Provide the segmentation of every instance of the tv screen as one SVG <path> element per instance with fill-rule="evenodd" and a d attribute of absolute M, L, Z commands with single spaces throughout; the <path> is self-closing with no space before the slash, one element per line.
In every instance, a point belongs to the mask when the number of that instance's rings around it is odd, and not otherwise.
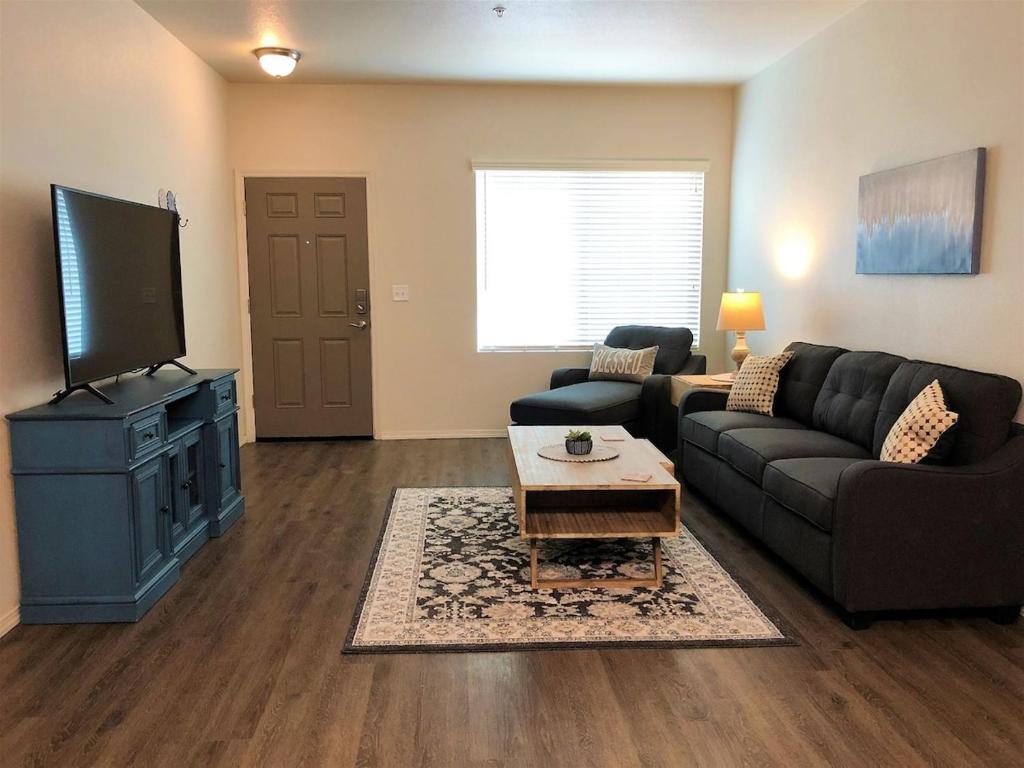
<path fill-rule="evenodd" d="M 167 210 L 54 185 L 51 189 L 63 338 L 65 376 L 68 388 L 146 366 L 175 359 L 186 354 L 181 287 L 178 214 Z"/>

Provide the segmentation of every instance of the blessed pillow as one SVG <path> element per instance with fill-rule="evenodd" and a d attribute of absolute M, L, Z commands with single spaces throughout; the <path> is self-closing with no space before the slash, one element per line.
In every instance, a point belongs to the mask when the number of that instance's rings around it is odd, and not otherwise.
<path fill-rule="evenodd" d="M 609 347 L 603 344 L 595 344 L 589 375 L 589 380 L 610 380 L 642 383 L 644 379 L 652 375 L 656 356 L 660 347 L 656 346 L 635 350 Z"/>
<path fill-rule="evenodd" d="M 727 400 L 726 411 L 741 411 L 773 416 L 773 406 L 780 379 L 780 372 L 793 355 L 792 350 L 778 354 L 766 356 L 748 355 L 736 375 Z"/>
<path fill-rule="evenodd" d="M 947 409 L 944 394 L 937 378 L 919 393 L 910 403 L 893 425 L 886 437 L 880 453 L 880 460 L 885 461 L 903 463 L 918 463 L 927 458 L 942 438 L 958 421 L 958 414 Z"/>

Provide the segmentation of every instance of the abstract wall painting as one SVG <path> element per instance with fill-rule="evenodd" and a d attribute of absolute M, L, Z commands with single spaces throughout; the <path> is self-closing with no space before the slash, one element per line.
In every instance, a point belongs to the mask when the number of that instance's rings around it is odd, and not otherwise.
<path fill-rule="evenodd" d="M 975 274 L 979 273 L 986 148 L 976 148 L 968 151 L 860 177 L 856 270 L 857 274 Z"/>

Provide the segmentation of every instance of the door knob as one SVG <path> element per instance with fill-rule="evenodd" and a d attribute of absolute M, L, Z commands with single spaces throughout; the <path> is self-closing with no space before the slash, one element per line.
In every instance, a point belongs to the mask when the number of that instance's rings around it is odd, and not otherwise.
<path fill-rule="evenodd" d="M 357 322 L 350 322 L 349 325 L 354 328 L 361 329 L 365 329 L 368 324 L 366 321 L 361 320 Z"/>

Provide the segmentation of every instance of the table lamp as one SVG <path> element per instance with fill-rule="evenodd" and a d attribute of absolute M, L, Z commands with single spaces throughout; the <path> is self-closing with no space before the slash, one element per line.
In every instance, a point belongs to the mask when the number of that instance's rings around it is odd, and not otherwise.
<path fill-rule="evenodd" d="M 765 330 L 765 324 L 760 293 L 740 290 L 733 292 L 723 292 L 717 327 L 719 331 L 736 331 L 736 342 L 730 357 L 736 364 L 738 370 L 750 351 L 745 340 L 745 331 Z M 730 380 L 735 374 L 729 374 Z"/>

